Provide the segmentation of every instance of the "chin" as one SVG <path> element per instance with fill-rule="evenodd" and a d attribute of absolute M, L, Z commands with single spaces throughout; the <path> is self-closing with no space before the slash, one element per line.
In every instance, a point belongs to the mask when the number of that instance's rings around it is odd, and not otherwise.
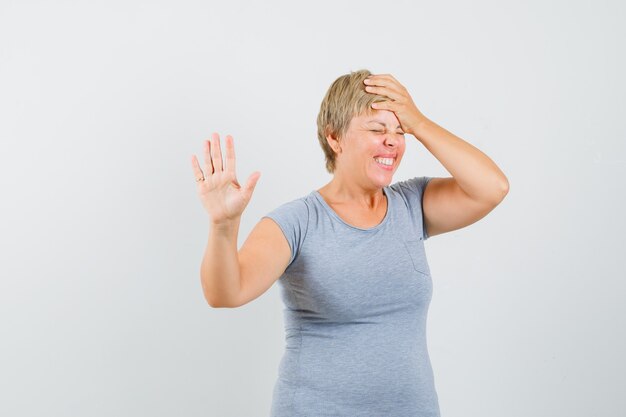
<path fill-rule="evenodd" d="M 381 189 L 388 186 L 392 183 L 394 174 L 397 170 L 398 166 L 397 162 L 394 167 L 389 167 L 388 169 L 382 168 L 376 163 L 369 166 L 366 172 L 369 178 L 370 182 L 378 188 Z"/>
<path fill-rule="evenodd" d="M 382 188 L 388 186 L 392 183 L 395 172 L 385 175 L 378 175 L 371 178 L 373 183 L 379 188 Z"/>

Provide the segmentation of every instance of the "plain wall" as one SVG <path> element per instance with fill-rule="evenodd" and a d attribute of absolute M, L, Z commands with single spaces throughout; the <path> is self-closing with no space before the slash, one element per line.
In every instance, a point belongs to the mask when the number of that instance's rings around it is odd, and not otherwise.
<path fill-rule="evenodd" d="M 240 181 L 257 169 L 263 173 L 241 224 L 240 244 L 262 215 L 281 204 L 309 193 L 330 181 L 316 137 L 316 118 L 323 95 L 336 77 L 361 68 L 394 75 L 409 91 L 418 107 L 428 117 L 492 157 L 509 179 L 510 193 L 494 211 L 472 226 L 428 239 L 426 248 L 434 284 L 427 338 L 443 417 L 578 417 L 623 415 L 626 405 L 626 337 L 624 254 L 626 153 L 625 4 L 618 1 L 401 1 L 267 2 L 160 1 L 0 1 L 0 415 L 13 416 L 268 416 L 272 391 L 284 345 L 282 303 L 276 286 L 240 309 L 211 309 L 203 298 L 198 272 L 208 233 L 208 218 L 198 199 L 189 156 L 202 154 L 202 141 L 215 131 L 235 136 Z M 446 177 L 450 174 L 415 138 L 407 136 L 407 151 L 394 181 L 422 175 Z"/>

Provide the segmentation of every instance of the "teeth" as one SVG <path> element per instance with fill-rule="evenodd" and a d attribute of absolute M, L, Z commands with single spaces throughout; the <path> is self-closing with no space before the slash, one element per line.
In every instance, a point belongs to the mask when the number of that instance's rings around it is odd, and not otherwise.
<path fill-rule="evenodd" d="M 376 161 L 384 165 L 391 166 L 393 163 L 393 158 L 374 158 L 375 160 Z"/>

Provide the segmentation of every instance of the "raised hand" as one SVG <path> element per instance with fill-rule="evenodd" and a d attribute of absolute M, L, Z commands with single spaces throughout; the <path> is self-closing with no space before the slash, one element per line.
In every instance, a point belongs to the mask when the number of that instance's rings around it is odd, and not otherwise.
<path fill-rule="evenodd" d="M 388 97 L 389 100 L 372 104 L 372 108 L 379 110 L 388 110 L 394 112 L 399 121 L 404 132 L 415 135 L 421 123 L 428 120 L 417 107 L 407 89 L 401 84 L 390 74 L 373 75 L 373 74 L 364 79 L 365 89 L 368 93 L 376 94 Z"/>
<path fill-rule="evenodd" d="M 211 141 L 204 140 L 204 173 L 196 157 L 192 155 L 191 161 L 192 167 L 197 184 L 198 195 L 204 207 L 209 214 L 212 223 L 217 224 L 230 222 L 234 220 L 238 220 L 249 202 L 260 175 L 258 171 L 251 174 L 244 187 L 238 183 L 235 170 L 235 153 L 233 139 L 230 135 L 226 135 L 226 158 L 223 162 L 221 151 L 220 139 L 218 133 L 213 133 Z"/>

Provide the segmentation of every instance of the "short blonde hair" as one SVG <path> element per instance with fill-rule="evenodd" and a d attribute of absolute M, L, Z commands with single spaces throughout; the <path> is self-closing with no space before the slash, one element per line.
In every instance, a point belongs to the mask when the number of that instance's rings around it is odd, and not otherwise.
<path fill-rule="evenodd" d="M 363 69 L 340 76 L 331 85 L 322 101 L 317 119 L 318 137 L 319 142 L 325 155 L 327 172 L 333 173 L 335 169 L 335 153 L 328 143 L 326 136 L 329 134 L 338 139 L 343 138 L 353 117 L 372 112 L 371 103 L 387 100 L 384 96 L 366 92 L 363 80 L 372 74 L 369 70 Z"/>

